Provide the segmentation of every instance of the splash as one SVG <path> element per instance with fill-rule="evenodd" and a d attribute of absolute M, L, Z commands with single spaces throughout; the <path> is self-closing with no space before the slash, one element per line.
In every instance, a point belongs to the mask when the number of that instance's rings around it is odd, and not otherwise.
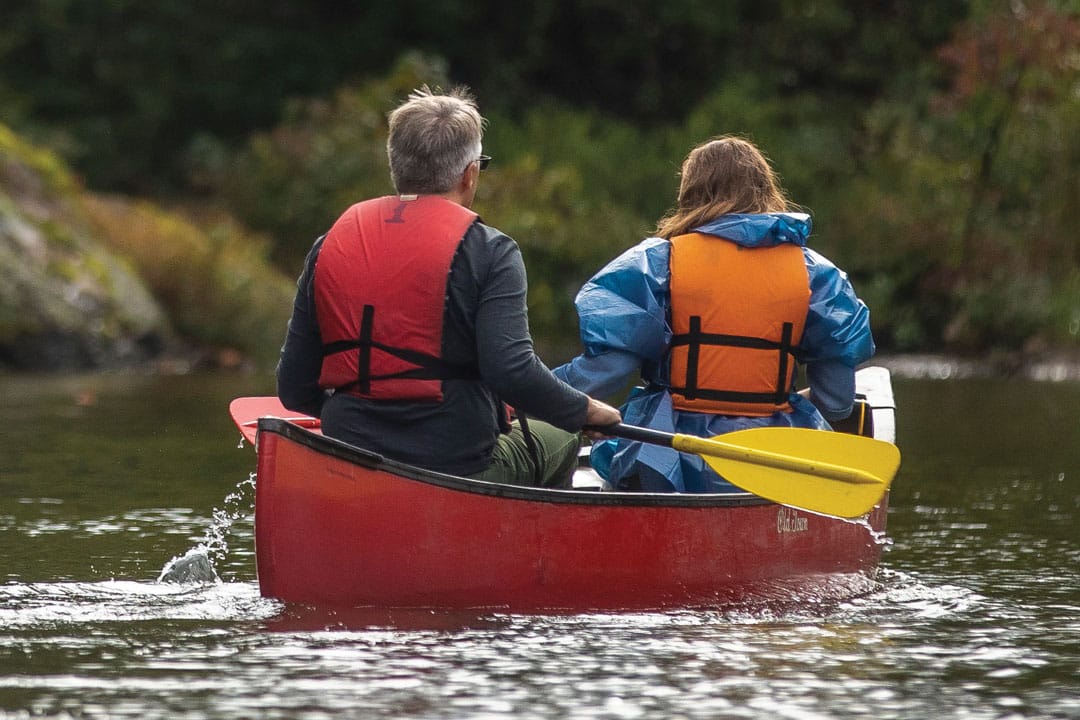
<path fill-rule="evenodd" d="M 870 513 L 856 518 L 832 518 L 840 521 L 859 526 L 865 529 L 874 543 L 883 548 L 888 548 L 892 546 L 894 542 L 892 538 L 888 536 L 887 529 L 876 530 L 870 521 Z"/>
<path fill-rule="evenodd" d="M 189 549 L 184 555 L 175 557 L 164 566 L 158 578 L 158 583 L 173 583 L 177 584 L 200 583 L 212 583 L 221 582 L 210 560 L 205 547 L 200 545 Z"/>
<path fill-rule="evenodd" d="M 202 541 L 182 555 L 173 558 L 164 565 L 157 582 L 182 583 L 203 583 L 220 582 L 215 566 L 223 563 L 228 553 L 227 537 L 234 523 L 252 511 L 256 475 L 252 471 L 247 479 L 238 483 L 236 490 L 225 497 L 221 508 L 214 508 L 212 518 Z"/>
<path fill-rule="evenodd" d="M 890 548 L 893 544 L 893 539 L 889 537 L 886 529 L 877 530 L 869 523 L 869 514 L 851 522 L 865 528 L 871 537 L 875 544 L 884 548 Z"/>

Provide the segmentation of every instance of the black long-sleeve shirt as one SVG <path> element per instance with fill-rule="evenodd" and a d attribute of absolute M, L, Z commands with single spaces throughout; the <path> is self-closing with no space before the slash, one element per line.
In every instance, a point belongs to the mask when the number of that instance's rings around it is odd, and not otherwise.
<path fill-rule="evenodd" d="M 478 367 L 481 381 L 450 379 L 443 380 L 443 402 L 371 401 L 345 393 L 329 394 L 317 385 L 322 363 L 322 344 L 315 312 L 314 270 L 323 239 L 318 239 L 306 259 L 277 371 L 278 395 L 287 408 L 321 417 L 323 433 L 389 457 L 438 471 L 468 476 L 487 468 L 500 428 L 498 415 L 500 399 L 526 414 L 572 432 L 580 431 L 585 421 L 588 397 L 556 378 L 534 353 L 527 317 L 525 269 L 517 243 L 501 232 L 478 221 L 469 227 L 451 263 L 443 321 L 442 357 L 447 364 Z"/>

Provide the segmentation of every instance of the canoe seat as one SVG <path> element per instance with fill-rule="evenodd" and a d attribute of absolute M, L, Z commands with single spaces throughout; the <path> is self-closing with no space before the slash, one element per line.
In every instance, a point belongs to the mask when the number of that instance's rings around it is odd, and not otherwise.
<path fill-rule="evenodd" d="M 587 443 L 579 447 L 578 464 L 572 480 L 572 489 L 577 490 L 608 491 L 612 489 L 611 485 L 591 467 L 590 460 L 591 444 Z"/>
<path fill-rule="evenodd" d="M 842 421 L 834 421 L 830 423 L 835 431 L 870 437 L 874 437 L 873 418 L 873 412 L 865 395 L 857 394 L 851 415 Z"/>

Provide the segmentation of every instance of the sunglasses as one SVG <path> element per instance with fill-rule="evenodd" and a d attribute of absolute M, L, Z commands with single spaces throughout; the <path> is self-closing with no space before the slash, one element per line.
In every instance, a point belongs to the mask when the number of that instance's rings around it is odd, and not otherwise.
<path fill-rule="evenodd" d="M 481 171 L 486 170 L 492 159 L 490 156 L 484 155 L 480 155 L 475 162 L 479 162 L 479 168 Z"/>

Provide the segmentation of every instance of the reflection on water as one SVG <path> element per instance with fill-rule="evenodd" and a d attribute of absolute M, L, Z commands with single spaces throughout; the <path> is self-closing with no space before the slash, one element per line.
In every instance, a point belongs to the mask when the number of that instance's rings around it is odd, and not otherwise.
<path fill-rule="evenodd" d="M 1075 529 L 1080 520 L 1079 386 L 973 380 L 897 382 L 899 439 L 905 460 L 893 491 L 881 572 L 860 597 L 844 602 L 806 596 L 779 603 L 689 612 L 531 616 L 498 613 L 291 606 L 260 597 L 254 574 L 250 447 L 240 449 L 225 408 L 232 395 L 266 393 L 257 379 L 212 376 L 199 378 L 61 378 L 45 383 L 0 378 L 6 411 L 23 419 L 0 435 L 0 715 L 96 718 L 371 718 L 834 718 L 1080 718 L 1080 550 Z M 211 559 L 219 581 L 182 584 L 156 582 L 168 561 L 194 549 Z"/>

